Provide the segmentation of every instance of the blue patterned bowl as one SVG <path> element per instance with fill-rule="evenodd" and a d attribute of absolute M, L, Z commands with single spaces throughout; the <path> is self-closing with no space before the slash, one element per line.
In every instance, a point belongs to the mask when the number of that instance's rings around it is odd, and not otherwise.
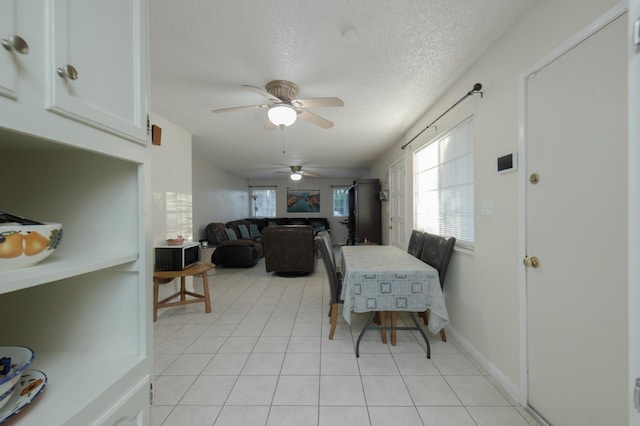
<path fill-rule="evenodd" d="M 35 357 L 35 353 L 30 348 L 19 346 L 0 346 L 0 410 L 8 402 L 23 372 L 33 361 Z"/>

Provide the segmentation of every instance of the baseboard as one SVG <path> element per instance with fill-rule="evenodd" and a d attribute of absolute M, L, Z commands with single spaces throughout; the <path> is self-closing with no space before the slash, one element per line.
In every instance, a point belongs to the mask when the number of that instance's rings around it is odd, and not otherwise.
<path fill-rule="evenodd" d="M 457 332 L 454 328 L 448 325 L 445 328 L 447 336 L 452 338 L 464 350 L 501 385 L 510 397 L 521 405 L 526 407 L 526 401 L 522 402 L 521 392 L 520 388 L 510 381 L 504 373 L 488 360 L 472 345 Z"/>

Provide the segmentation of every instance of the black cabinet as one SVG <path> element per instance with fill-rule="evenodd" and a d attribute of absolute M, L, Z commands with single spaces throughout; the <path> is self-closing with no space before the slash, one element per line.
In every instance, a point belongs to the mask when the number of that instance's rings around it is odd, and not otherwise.
<path fill-rule="evenodd" d="M 368 242 L 376 244 L 381 244 L 381 204 L 379 196 L 380 190 L 380 184 L 378 179 L 363 179 L 354 181 L 348 192 L 349 210 L 349 216 L 348 223 L 349 235 L 348 244 L 353 245 Z"/>

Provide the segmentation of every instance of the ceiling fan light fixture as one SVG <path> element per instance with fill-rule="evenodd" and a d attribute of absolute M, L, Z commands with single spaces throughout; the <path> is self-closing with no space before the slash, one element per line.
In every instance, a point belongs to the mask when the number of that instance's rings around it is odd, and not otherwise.
<path fill-rule="evenodd" d="M 296 121 L 297 117 L 297 113 L 295 109 L 291 106 L 286 104 L 277 104 L 269 107 L 268 114 L 268 118 L 274 125 L 279 126 L 284 126 L 286 127 L 292 125 Z"/>
<path fill-rule="evenodd" d="M 290 178 L 295 181 L 301 180 L 302 176 L 303 175 L 297 172 L 295 172 L 290 175 Z"/>

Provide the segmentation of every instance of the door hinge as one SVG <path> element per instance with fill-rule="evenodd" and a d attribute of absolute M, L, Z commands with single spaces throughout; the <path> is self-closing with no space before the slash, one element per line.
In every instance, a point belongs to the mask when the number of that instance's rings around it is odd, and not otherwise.
<path fill-rule="evenodd" d="M 150 391 L 149 395 L 150 399 L 150 404 L 153 405 L 154 397 L 153 383 L 151 382 L 149 383 L 150 387 Z"/>
<path fill-rule="evenodd" d="M 640 18 L 639 18 L 634 22 L 633 29 L 633 41 L 634 45 L 639 46 L 640 46 Z"/>
<path fill-rule="evenodd" d="M 634 395 L 634 406 L 637 411 L 640 411 L 640 378 L 636 378 L 635 382 Z"/>

